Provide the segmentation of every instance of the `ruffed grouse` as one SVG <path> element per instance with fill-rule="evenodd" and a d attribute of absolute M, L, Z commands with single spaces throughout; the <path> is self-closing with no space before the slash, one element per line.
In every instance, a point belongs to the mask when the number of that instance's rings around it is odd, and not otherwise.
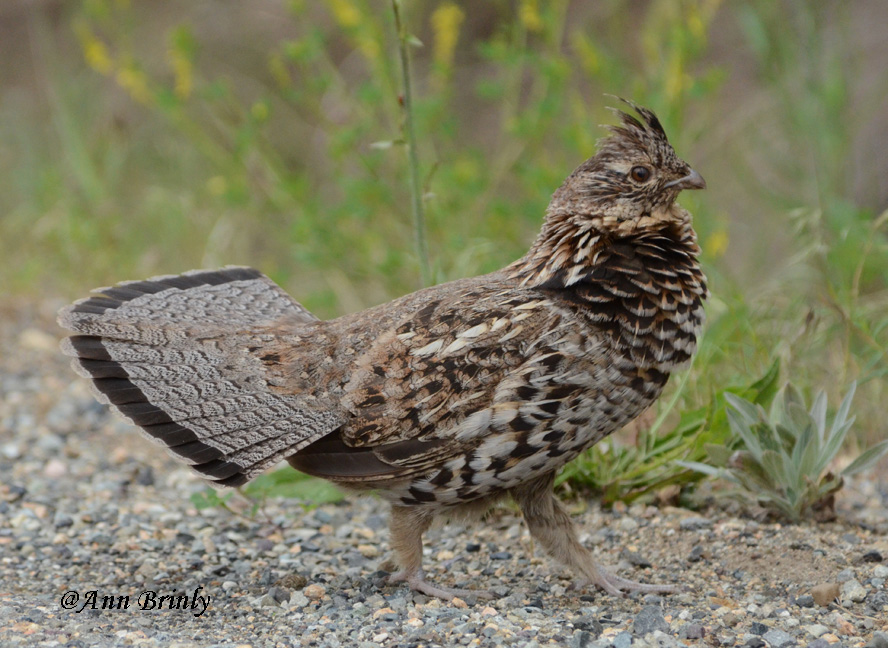
<path fill-rule="evenodd" d="M 468 507 L 483 508 L 507 492 L 518 503 L 533 537 L 584 584 L 591 583 L 613 595 L 627 590 L 670 591 L 673 587 L 637 583 L 613 575 L 596 565 L 552 491 L 556 471 L 584 450 L 632 420 L 658 398 L 671 372 L 687 363 L 695 351 L 707 291 L 690 214 L 674 202 L 681 190 L 705 188 L 704 179 L 676 155 L 654 113 L 628 102 L 642 119 L 617 111 L 621 122 L 600 145 L 596 155 L 579 166 L 553 195 L 541 233 L 525 256 L 498 272 L 427 288 L 365 311 L 321 322 L 256 269 L 234 267 L 121 283 L 61 310 L 59 324 L 76 333 L 62 342 L 78 373 L 91 379 L 98 396 L 217 487 L 237 487 L 284 458 L 295 468 L 352 489 L 373 489 L 391 503 L 391 543 L 402 571 L 388 578 L 427 594 L 446 598 L 463 592 L 426 582 L 421 564 L 422 536 L 435 516 Z"/>

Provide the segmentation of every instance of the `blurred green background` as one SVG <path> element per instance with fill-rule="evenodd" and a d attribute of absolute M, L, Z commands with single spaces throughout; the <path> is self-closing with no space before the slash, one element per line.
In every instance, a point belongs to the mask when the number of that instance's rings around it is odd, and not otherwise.
<path fill-rule="evenodd" d="M 438 1 L 404 2 L 406 25 L 423 45 L 412 48 L 416 119 L 433 279 L 441 281 L 497 269 L 523 254 L 538 230 L 550 195 L 570 171 L 594 152 L 616 94 L 656 110 L 679 154 L 706 177 L 709 190 L 681 196 L 694 215 L 713 292 L 704 342 L 691 373 L 671 385 L 669 406 L 677 412 L 704 406 L 728 385 L 749 385 L 779 361 L 781 380 L 790 379 L 808 393 L 825 387 L 833 406 L 856 379 L 857 444 L 884 438 L 888 349 L 888 4 L 882 1 L 797 3 L 768 0 Z M 94 286 L 197 268 L 243 263 L 262 269 L 322 318 L 360 309 L 421 287 L 413 242 L 407 158 L 401 139 L 400 73 L 391 4 L 378 0 L 273 1 L 269 0 L 3 0 L 0 9 L 0 281 L 5 297 L 78 297 Z"/>

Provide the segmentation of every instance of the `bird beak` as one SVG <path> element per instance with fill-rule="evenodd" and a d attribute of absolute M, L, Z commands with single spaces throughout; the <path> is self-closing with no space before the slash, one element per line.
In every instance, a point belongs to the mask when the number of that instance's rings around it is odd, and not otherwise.
<path fill-rule="evenodd" d="M 680 190 L 689 189 L 703 189 L 706 187 L 706 183 L 703 177 L 696 171 L 692 169 L 688 175 L 665 184 L 663 188 L 670 188 L 674 187 Z"/>

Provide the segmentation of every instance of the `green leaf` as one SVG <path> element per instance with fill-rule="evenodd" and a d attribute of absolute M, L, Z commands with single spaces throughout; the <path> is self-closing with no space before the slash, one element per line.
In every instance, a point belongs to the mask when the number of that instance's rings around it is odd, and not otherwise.
<path fill-rule="evenodd" d="M 799 475 L 816 480 L 822 471 L 821 463 L 825 456 L 819 440 L 814 433 L 813 427 L 808 426 L 805 431 L 805 435 L 799 439 L 797 446 L 793 451 L 795 461 L 796 450 L 800 450 L 799 457 L 797 461 Z"/>
<path fill-rule="evenodd" d="M 819 460 L 812 470 L 812 474 L 818 475 L 825 470 L 835 457 L 842 445 L 853 422 L 852 420 L 837 428 L 834 424 L 826 441 L 820 451 Z"/>
<path fill-rule="evenodd" d="M 730 392 L 725 392 L 725 398 L 729 405 L 741 415 L 748 424 L 754 424 L 763 418 L 754 404 Z"/>
<path fill-rule="evenodd" d="M 874 464 L 888 452 L 888 439 L 871 447 L 862 453 L 840 473 L 844 476 L 850 476 L 856 474 L 865 470 Z"/>
<path fill-rule="evenodd" d="M 344 496 L 341 490 L 328 481 L 301 473 L 290 468 L 284 468 L 261 475 L 245 487 L 244 491 L 250 496 L 269 497 L 280 497 L 300 499 L 315 504 L 320 504 L 341 501 Z"/>
<path fill-rule="evenodd" d="M 727 465 L 730 459 L 732 452 L 729 448 L 723 445 L 706 443 L 704 448 L 710 460 L 710 464 L 719 467 L 723 467 Z"/>
<path fill-rule="evenodd" d="M 704 463 L 693 461 L 677 460 L 675 464 L 689 469 L 694 470 L 713 477 L 720 477 L 724 475 L 723 470 Z"/>
<path fill-rule="evenodd" d="M 851 383 L 848 392 L 842 402 L 835 416 L 832 427 L 833 432 L 841 426 L 845 425 L 847 420 L 849 425 L 853 423 L 854 417 L 848 422 L 848 416 L 852 402 L 856 389 L 856 381 Z"/>
<path fill-rule="evenodd" d="M 771 364 L 763 376 L 753 383 L 748 388 L 747 393 L 751 392 L 754 394 L 753 398 L 753 402 L 765 408 L 773 401 L 778 389 L 780 370 L 780 361 L 777 357 Z"/>
<path fill-rule="evenodd" d="M 748 415 L 751 406 L 748 402 L 725 393 L 726 400 L 731 404 L 731 409 L 727 409 L 727 415 L 730 428 L 735 435 L 741 438 L 746 447 L 757 459 L 761 457 L 763 450 L 762 446 L 753 432 Z M 744 413 L 744 407 L 747 408 Z"/>
<path fill-rule="evenodd" d="M 785 462 L 785 456 L 773 450 L 765 450 L 762 455 L 761 460 L 761 467 L 770 480 L 784 487 L 788 487 L 792 485 L 793 479 L 789 462 Z"/>
<path fill-rule="evenodd" d="M 233 493 L 232 491 L 220 497 L 217 491 L 211 488 L 206 488 L 204 491 L 193 493 L 190 497 L 191 502 L 198 510 L 202 510 L 215 507 L 222 506 L 232 497 Z"/>
<path fill-rule="evenodd" d="M 820 391 L 817 395 L 810 411 L 810 418 L 815 424 L 819 439 L 823 442 L 825 437 L 826 431 L 827 403 L 826 392 Z"/>

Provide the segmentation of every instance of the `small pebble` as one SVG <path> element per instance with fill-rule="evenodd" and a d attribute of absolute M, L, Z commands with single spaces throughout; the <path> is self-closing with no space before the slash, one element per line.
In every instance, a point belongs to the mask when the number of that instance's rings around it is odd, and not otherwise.
<path fill-rule="evenodd" d="M 860 582 L 854 579 L 844 582 L 841 587 L 840 594 L 843 603 L 850 602 L 861 602 L 866 598 L 867 592 Z"/>
<path fill-rule="evenodd" d="M 813 607 L 815 603 L 813 596 L 809 594 L 805 594 L 800 596 L 796 598 L 795 603 L 800 607 Z"/>
<path fill-rule="evenodd" d="M 705 627 L 698 623 L 686 623 L 679 630 L 679 637 L 683 639 L 695 640 L 702 639 L 705 635 Z"/>
<path fill-rule="evenodd" d="M 840 584 L 847 582 L 855 577 L 854 571 L 851 569 L 842 569 L 836 576 L 836 581 Z"/>
<path fill-rule="evenodd" d="M 641 553 L 624 548 L 620 553 L 620 558 L 630 563 L 631 565 L 646 568 L 652 566 L 649 560 L 644 557 Z"/>
<path fill-rule="evenodd" d="M 318 600 L 322 598 L 326 593 L 326 588 L 322 585 L 316 583 L 312 583 L 303 589 L 303 593 L 308 599 L 313 600 Z"/>
<path fill-rule="evenodd" d="M 659 606 L 649 605 L 644 607 L 636 616 L 632 626 L 634 634 L 642 637 L 655 630 L 668 631 L 669 625 L 664 618 L 662 610 Z"/>
<path fill-rule="evenodd" d="M 866 648 L 888 648 L 888 632 L 881 631 L 877 631 L 873 633 L 871 641 L 866 644 Z"/>
<path fill-rule="evenodd" d="M 762 639 L 770 646 L 774 648 L 780 648 L 784 646 L 788 646 L 797 642 L 795 640 L 791 635 L 784 631 L 779 629 L 771 629 L 762 636 Z"/>
<path fill-rule="evenodd" d="M 614 648 L 629 648 L 632 643 L 632 635 L 627 632 L 621 632 L 614 637 L 611 644 Z"/>
<path fill-rule="evenodd" d="M 830 648 L 831 644 L 826 640 L 822 638 L 818 638 L 813 641 L 807 644 L 807 648 Z"/>
<path fill-rule="evenodd" d="M 679 525 L 682 530 L 697 530 L 712 527 L 712 521 L 708 518 L 697 516 L 692 516 L 682 519 L 679 524 Z"/>

